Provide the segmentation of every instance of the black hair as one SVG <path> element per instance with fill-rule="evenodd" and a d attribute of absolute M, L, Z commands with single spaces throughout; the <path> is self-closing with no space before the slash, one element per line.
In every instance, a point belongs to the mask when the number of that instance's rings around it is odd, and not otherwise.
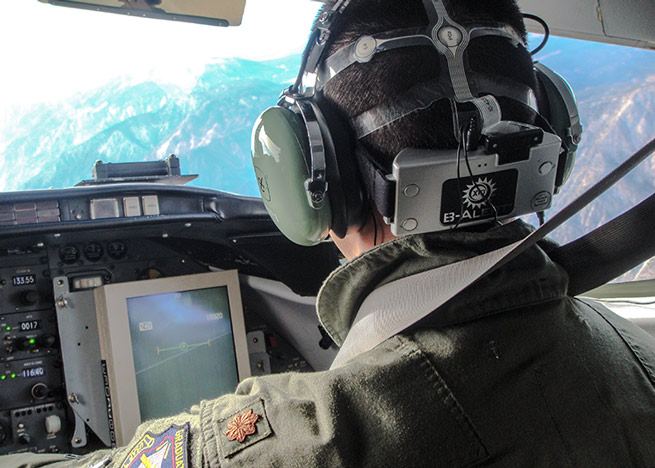
<path fill-rule="evenodd" d="M 414 85 L 433 80 L 440 76 L 440 62 L 437 51 L 429 47 L 407 47 L 374 55 L 369 63 L 353 65 L 330 81 L 324 90 L 324 97 L 344 119 L 349 119 L 401 95 Z M 457 147 L 450 102 L 442 99 L 427 109 L 415 112 L 360 140 L 365 147 L 388 171 L 396 154 L 405 147 L 443 149 Z M 352 0 L 333 26 L 329 44 L 323 59 L 362 36 L 406 28 L 427 27 L 429 22 L 422 0 Z M 473 39 L 468 47 L 466 59 L 470 70 L 497 81 L 510 79 L 537 91 L 531 56 L 527 50 L 515 47 L 506 39 L 490 36 Z M 510 24 L 525 41 L 527 35 L 521 13 L 514 0 L 450 0 L 448 4 L 449 15 L 461 25 Z M 505 119 L 529 122 L 532 117 L 521 108 L 506 105 L 502 110 Z M 318 14 L 332 7 L 328 4 L 323 6 Z"/>

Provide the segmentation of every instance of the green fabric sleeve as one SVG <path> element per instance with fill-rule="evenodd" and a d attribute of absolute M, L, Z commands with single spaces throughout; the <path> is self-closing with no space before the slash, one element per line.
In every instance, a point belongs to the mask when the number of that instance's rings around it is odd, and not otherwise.
<path fill-rule="evenodd" d="M 0 468 L 89 468 L 111 456 L 112 461 L 107 468 L 115 468 L 120 467 L 128 454 L 137 441 L 141 439 L 146 432 L 156 434 L 164 432 L 173 425 L 182 426 L 187 423 L 191 424 L 188 439 L 188 451 L 189 467 L 202 467 L 202 443 L 199 428 L 199 415 L 200 407 L 196 405 L 186 412 L 171 417 L 148 421 L 140 425 L 130 443 L 121 448 L 100 450 L 76 459 L 66 455 L 56 454 L 33 454 L 29 453 L 0 456 Z"/>

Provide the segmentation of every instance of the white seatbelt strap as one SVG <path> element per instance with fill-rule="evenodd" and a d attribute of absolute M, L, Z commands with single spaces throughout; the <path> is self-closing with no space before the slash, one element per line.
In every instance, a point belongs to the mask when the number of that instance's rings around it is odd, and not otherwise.
<path fill-rule="evenodd" d="M 439 268 L 410 276 L 387 284 L 373 291 L 364 301 L 355 319 L 354 323 L 332 365 L 332 369 L 340 367 L 353 357 L 371 349 L 425 317 L 483 276 L 510 252 L 521 244 L 520 241 L 498 250 Z"/>
<path fill-rule="evenodd" d="M 330 369 L 341 367 L 354 357 L 373 348 L 387 339 L 406 329 L 431 313 L 487 274 L 505 264 L 535 244 L 589 204 L 655 151 L 655 139 L 653 139 L 608 175 L 559 212 L 542 226 L 522 240 L 497 250 L 459 262 L 421 273 L 389 283 L 373 291 L 364 301 L 343 344 Z"/>

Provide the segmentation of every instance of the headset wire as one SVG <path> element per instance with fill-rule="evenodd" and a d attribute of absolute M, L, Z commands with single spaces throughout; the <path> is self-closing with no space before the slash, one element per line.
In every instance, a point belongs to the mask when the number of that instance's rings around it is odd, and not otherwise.
<path fill-rule="evenodd" d="M 460 171 L 462 146 L 466 147 L 465 136 L 465 126 L 462 126 L 460 129 L 458 145 L 457 152 L 457 187 L 460 210 L 459 216 L 456 224 L 450 228 L 455 231 L 459 226 L 463 218 L 464 207 L 463 198 L 461 187 L 461 175 Z M 456 117 L 457 126 L 458 124 L 458 118 Z"/>
<path fill-rule="evenodd" d="M 470 137 L 474 130 L 477 123 L 476 117 L 472 117 L 464 128 L 462 138 L 464 141 L 464 153 L 465 161 L 469 175 L 474 186 L 478 191 L 480 186 L 473 180 L 474 176 L 471 167 L 468 155 L 468 150 L 470 141 Z M 494 221 L 497 225 L 501 225 L 498 218 L 498 213 L 497 209 L 491 199 L 491 193 L 489 193 L 486 201 L 488 202 L 490 206 L 494 213 Z M 458 170 L 459 168 L 459 160 L 458 162 Z"/>
<path fill-rule="evenodd" d="M 372 202 L 369 202 L 369 209 L 374 225 L 374 246 L 377 246 L 378 229 L 377 222 L 374 211 L 373 210 L 373 206 Z"/>
<path fill-rule="evenodd" d="M 523 18 L 532 20 L 540 24 L 544 31 L 544 37 L 541 43 L 533 50 L 529 52 L 532 57 L 542 50 L 546 45 L 549 39 L 550 35 L 550 30 L 548 25 L 545 20 L 544 20 L 538 16 L 531 14 L 523 14 Z"/>

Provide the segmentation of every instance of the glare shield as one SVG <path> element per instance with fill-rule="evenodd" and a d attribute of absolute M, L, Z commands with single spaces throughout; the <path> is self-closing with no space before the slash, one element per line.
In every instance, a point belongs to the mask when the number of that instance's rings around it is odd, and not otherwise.
<path fill-rule="evenodd" d="M 194 23 L 217 26 L 237 26 L 241 24 L 246 0 L 225 0 L 221 1 L 207 0 L 78 0 L 38 0 L 44 3 L 60 6 L 64 6 L 95 11 L 122 14 L 132 16 Z"/>

